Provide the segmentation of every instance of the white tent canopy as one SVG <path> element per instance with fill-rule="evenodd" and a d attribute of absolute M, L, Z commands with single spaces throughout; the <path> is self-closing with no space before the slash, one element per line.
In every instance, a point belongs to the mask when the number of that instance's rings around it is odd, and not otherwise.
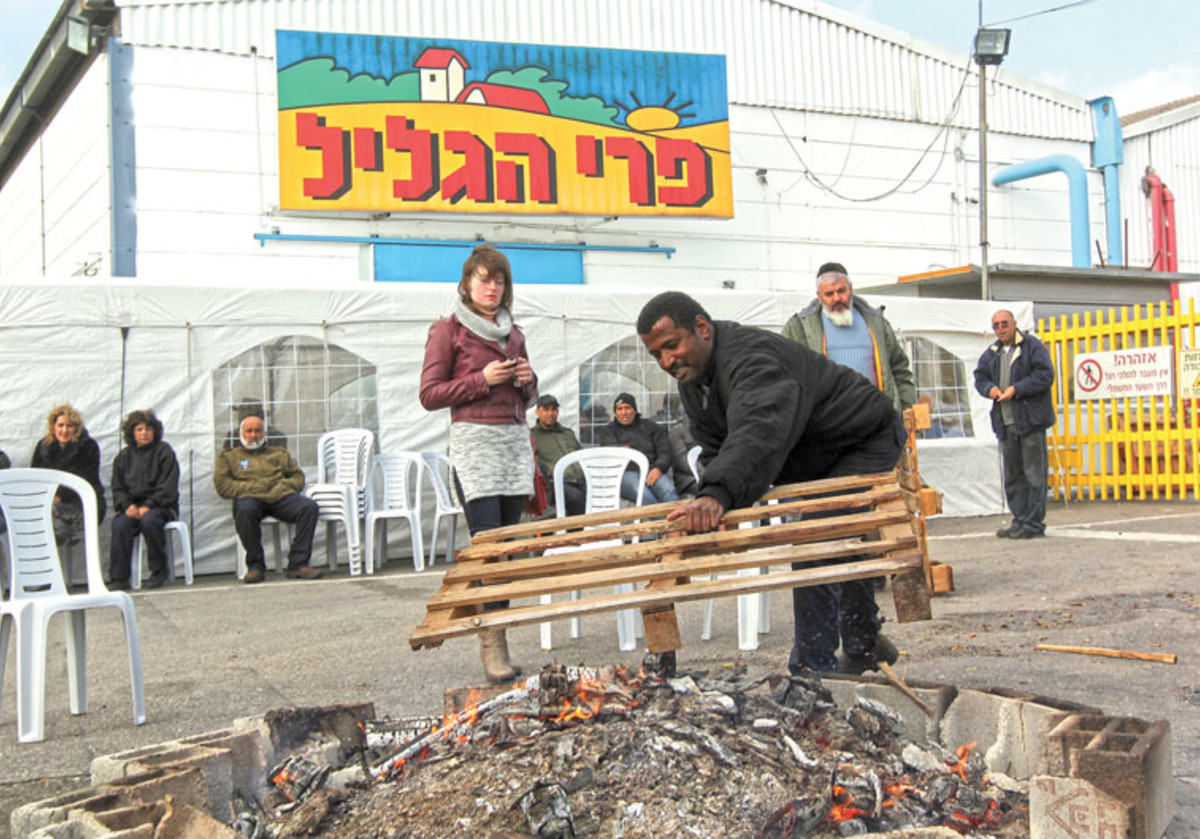
<path fill-rule="evenodd" d="M 448 412 L 427 413 L 416 396 L 428 325 L 451 310 L 456 288 L 449 284 L 346 287 L 297 286 L 285 292 L 247 290 L 245 282 L 186 287 L 147 283 L 101 286 L 92 284 L 10 285 L 0 287 L 0 372 L 10 391 L 0 408 L 1 446 L 18 466 L 27 463 L 51 407 L 68 400 L 84 414 L 87 427 L 102 449 L 103 479 L 107 488 L 111 462 L 119 448 L 121 415 L 135 409 L 154 407 L 181 462 L 181 517 L 192 525 L 198 572 L 227 572 L 234 568 L 234 536 L 228 503 L 217 497 L 211 483 L 216 436 L 224 431 L 214 427 L 214 371 L 244 351 L 274 339 L 294 335 L 338 345 L 375 366 L 380 450 L 445 450 L 449 424 Z M 562 402 L 564 424 L 576 424 L 580 365 L 617 341 L 633 336 L 636 316 L 650 295 L 648 291 L 518 285 L 514 315 L 526 333 L 531 360 L 545 392 L 554 392 Z M 919 454 L 926 481 L 944 491 L 947 514 L 999 513 L 1002 505 L 995 444 L 987 417 L 989 403 L 972 392 L 971 411 L 976 437 L 923 441 Z M 990 338 L 987 325 L 995 303 L 880 297 L 897 332 L 930 339 L 963 361 L 967 377 Z M 731 319 L 776 331 L 803 301 L 794 295 L 707 291 L 696 294 L 715 319 Z M 1011 305 L 1022 325 L 1030 322 L 1031 304 Z"/>

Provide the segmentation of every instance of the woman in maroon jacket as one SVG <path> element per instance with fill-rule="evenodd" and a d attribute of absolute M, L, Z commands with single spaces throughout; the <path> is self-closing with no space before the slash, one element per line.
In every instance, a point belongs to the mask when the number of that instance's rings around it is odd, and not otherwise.
<path fill-rule="evenodd" d="M 523 333 L 511 320 L 512 278 L 508 258 L 489 245 L 478 245 L 464 264 L 454 312 L 430 327 L 420 385 L 420 401 L 425 410 L 451 409 L 450 450 L 467 507 L 466 512 L 471 533 L 518 523 L 526 498 L 533 493 L 534 459 L 525 422 L 526 410 L 537 398 L 537 378 L 528 361 Z M 505 630 L 488 630 L 481 634 L 481 654 L 487 678 L 498 683 L 510 681 L 521 672 L 509 662 Z M 485 604 L 485 610 L 506 608 L 507 601 Z"/>

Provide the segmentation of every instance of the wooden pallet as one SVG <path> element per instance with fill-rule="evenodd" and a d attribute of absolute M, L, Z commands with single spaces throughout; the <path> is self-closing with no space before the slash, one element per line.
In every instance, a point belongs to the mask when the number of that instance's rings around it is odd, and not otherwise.
<path fill-rule="evenodd" d="M 428 601 L 426 617 L 409 638 L 413 649 L 438 646 L 445 640 L 482 631 L 631 608 L 641 609 L 648 647 L 653 653 L 681 648 L 681 640 L 674 612 L 675 603 L 893 575 L 892 589 L 899 621 L 930 619 L 926 564 L 912 506 L 921 504 L 919 479 L 904 462 L 895 472 L 839 478 L 777 487 L 765 494 L 759 506 L 726 512 L 721 531 L 687 535 L 680 521 L 667 522 L 663 517 L 686 502 L 674 502 L 518 525 L 476 534 L 471 545 L 456 555 L 457 565 L 446 573 L 440 590 Z M 581 599 L 539 604 L 540 595 L 580 591 Z M 483 612 L 484 603 L 511 599 L 510 608 Z M 728 573 L 747 568 L 765 569 L 761 575 L 728 577 Z M 589 543 L 622 538 L 620 547 L 589 547 Z M 613 593 L 613 586 L 625 583 L 638 584 L 634 592 Z M 857 556 L 858 560 L 823 566 L 813 563 Z M 576 550 L 548 555 L 541 552 L 565 546 Z M 793 571 L 792 562 L 806 565 Z"/>

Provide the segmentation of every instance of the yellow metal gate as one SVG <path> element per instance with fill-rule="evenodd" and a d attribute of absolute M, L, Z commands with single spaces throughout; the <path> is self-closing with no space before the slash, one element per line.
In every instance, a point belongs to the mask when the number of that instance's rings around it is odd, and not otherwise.
<path fill-rule="evenodd" d="M 1059 420 L 1048 432 L 1048 456 L 1054 497 L 1093 499 L 1168 499 L 1200 496 L 1197 448 L 1200 437 L 1200 401 L 1180 397 L 1181 391 L 1200 384 L 1180 377 L 1179 350 L 1197 347 L 1197 315 L 1190 299 L 1184 312 L 1179 303 L 1152 305 L 1092 312 L 1039 321 L 1038 334 L 1053 358 L 1056 374 L 1054 396 Z M 1075 384 L 1076 357 L 1082 354 L 1151 348 L 1168 349 L 1175 364 L 1175 382 L 1170 396 L 1099 399 L 1081 399 Z"/>

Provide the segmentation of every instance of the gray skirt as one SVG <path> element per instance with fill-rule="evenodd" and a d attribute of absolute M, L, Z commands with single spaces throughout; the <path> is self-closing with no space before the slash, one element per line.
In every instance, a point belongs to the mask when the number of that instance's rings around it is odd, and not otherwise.
<path fill-rule="evenodd" d="M 533 478 L 534 462 L 528 429 L 523 425 L 491 425 L 462 422 L 451 423 L 449 452 L 467 502 L 481 498 L 506 495 L 527 497 L 533 494 Z"/>

